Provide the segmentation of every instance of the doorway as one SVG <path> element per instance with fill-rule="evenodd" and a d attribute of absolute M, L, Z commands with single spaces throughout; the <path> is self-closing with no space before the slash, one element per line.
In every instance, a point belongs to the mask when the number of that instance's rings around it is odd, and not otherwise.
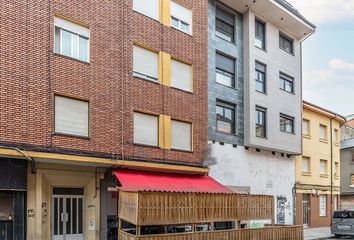
<path fill-rule="evenodd" d="M 309 225 L 309 219 L 310 213 L 309 215 L 310 207 L 310 194 L 303 194 L 302 206 L 303 212 L 303 223 L 304 227 L 308 227 Z"/>

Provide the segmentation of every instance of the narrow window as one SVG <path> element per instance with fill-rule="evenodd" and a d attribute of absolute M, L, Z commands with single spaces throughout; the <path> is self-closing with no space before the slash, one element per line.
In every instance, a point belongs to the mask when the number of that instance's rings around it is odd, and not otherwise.
<path fill-rule="evenodd" d="M 171 1 L 171 13 L 170 11 L 171 17 L 171 26 L 186 33 L 191 34 L 192 30 L 191 24 L 192 22 L 192 14 L 191 10 L 181 5 L 174 1 Z"/>
<path fill-rule="evenodd" d="M 234 38 L 235 22 L 235 16 L 222 8 L 217 6 L 216 9 L 216 36 L 217 36 L 225 40 L 230 42 L 234 42 Z"/>
<path fill-rule="evenodd" d="M 234 134 L 235 132 L 235 105 L 227 103 L 221 101 L 217 101 L 216 111 L 217 131 L 224 133 Z"/>
<path fill-rule="evenodd" d="M 310 121 L 306 119 L 303 119 L 303 124 L 302 128 L 303 126 L 302 131 L 303 135 L 308 135 L 309 137 L 310 133 Z"/>
<path fill-rule="evenodd" d="M 144 15 L 154 19 L 157 20 L 159 19 L 159 0 L 133 0 L 133 10 L 134 10 Z"/>
<path fill-rule="evenodd" d="M 339 133 L 338 129 L 334 129 L 334 143 L 337 144 L 339 143 Z"/>
<path fill-rule="evenodd" d="M 235 60 L 220 53 L 216 53 L 216 82 L 224 85 L 230 87 L 235 87 Z"/>
<path fill-rule="evenodd" d="M 294 133 L 294 117 L 288 116 L 284 114 L 280 114 L 280 131 L 288 133 Z"/>
<path fill-rule="evenodd" d="M 255 87 L 256 91 L 263 92 L 261 93 L 266 93 L 266 65 L 263 64 L 257 61 L 256 60 L 255 67 Z"/>
<path fill-rule="evenodd" d="M 351 175 L 351 187 L 354 187 L 354 175 Z"/>
<path fill-rule="evenodd" d="M 281 49 L 291 54 L 293 54 L 294 53 L 293 48 L 293 39 L 289 38 L 289 37 L 282 33 L 280 33 L 279 36 L 279 45 L 280 49 Z"/>
<path fill-rule="evenodd" d="M 304 173 L 308 173 L 312 172 L 310 170 L 310 158 L 308 157 L 302 157 L 302 172 Z"/>
<path fill-rule="evenodd" d="M 325 217 L 327 214 L 327 195 L 320 195 L 319 198 L 320 203 L 319 206 L 320 204 L 319 208 L 320 212 L 319 216 L 321 217 Z"/>
<path fill-rule="evenodd" d="M 320 124 L 320 140 L 327 140 L 327 126 Z"/>
<path fill-rule="evenodd" d="M 255 46 L 264 50 L 265 50 L 266 46 L 266 40 L 265 36 L 266 28 L 265 23 L 261 22 L 260 20 L 256 19 L 255 22 Z"/>
<path fill-rule="evenodd" d="M 171 86 L 180 89 L 191 92 L 192 90 L 192 69 L 191 65 L 183 63 L 179 61 L 172 59 L 171 64 Z"/>
<path fill-rule="evenodd" d="M 158 53 L 154 52 L 138 46 L 134 45 L 133 48 L 133 76 L 139 77 L 147 80 L 158 81 L 158 72 L 159 58 Z"/>
<path fill-rule="evenodd" d="M 261 137 L 265 138 L 267 133 L 266 130 L 266 109 L 258 106 L 256 106 L 256 135 L 257 137 Z"/>
<path fill-rule="evenodd" d="M 82 61 L 89 62 L 89 29 L 80 25 L 64 19 L 56 17 L 54 17 L 55 33 L 54 46 L 55 44 L 55 52 L 72 58 L 78 59 Z"/>
<path fill-rule="evenodd" d="M 334 171 L 334 176 L 338 177 L 339 175 L 339 163 L 337 162 L 335 162 Z"/>
<path fill-rule="evenodd" d="M 157 116 L 135 112 L 134 113 L 134 143 L 147 145 L 154 146 L 158 146 L 158 120 L 159 120 L 158 116 Z"/>
<path fill-rule="evenodd" d="M 327 160 L 320 160 L 320 175 L 327 175 Z"/>
<path fill-rule="evenodd" d="M 283 73 L 280 73 L 279 77 L 280 79 L 280 89 L 284 90 L 285 91 L 290 93 L 294 93 L 294 78 L 287 75 Z"/>
<path fill-rule="evenodd" d="M 175 120 L 171 120 L 171 147 L 174 149 L 189 151 L 193 150 L 192 149 L 192 124 L 180 121 Z"/>
<path fill-rule="evenodd" d="M 67 97 L 59 96 L 55 96 L 55 133 L 61 133 L 79 136 L 89 137 L 89 104 L 87 101 L 79 100 Z"/>

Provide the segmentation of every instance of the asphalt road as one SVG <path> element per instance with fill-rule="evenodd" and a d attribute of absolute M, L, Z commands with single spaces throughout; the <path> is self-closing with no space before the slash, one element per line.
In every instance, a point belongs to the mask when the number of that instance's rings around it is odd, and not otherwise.
<path fill-rule="evenodd" d="M 338 238 L 332 237 L 334 238 L 328 238 L 332 240 L 334 239 L 338 240 L 343 239 L 341 240 L 348 239 L 354 239 L 354 237 L 346 237 Z"/>

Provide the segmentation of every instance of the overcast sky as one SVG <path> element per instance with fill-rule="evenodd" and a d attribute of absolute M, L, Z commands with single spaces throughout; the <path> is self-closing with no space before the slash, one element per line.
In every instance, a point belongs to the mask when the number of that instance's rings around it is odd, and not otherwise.
<path fill-rule="evenodd" d="M 287 0 L 309 20 L 317 26 L 316 33 L 304 42 L 303 49 L 303 99 L 329 109 L 346 116 L 350 114 L 354 114 L 354 0 Z"/>

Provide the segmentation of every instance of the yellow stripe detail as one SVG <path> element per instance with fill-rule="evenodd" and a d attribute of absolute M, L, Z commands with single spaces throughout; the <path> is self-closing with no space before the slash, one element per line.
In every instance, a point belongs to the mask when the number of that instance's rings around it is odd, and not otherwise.
<path fill-rule="evenodd" d="M 170 27 L 170 1 L 172 0 L 160 0 L 160 22 L 164 25 L 168 27 Z"/>
<path fill-rule="evenodd" d="M 161 66 L 159 74 L 161 77 L 160 83 L 166 86 L 170 87 L 171 85 L 171 55 L 167 53 L 163 52 L 160 52 L 160 57 L 161 55 L 160 62 L 160 66 Z"/>

